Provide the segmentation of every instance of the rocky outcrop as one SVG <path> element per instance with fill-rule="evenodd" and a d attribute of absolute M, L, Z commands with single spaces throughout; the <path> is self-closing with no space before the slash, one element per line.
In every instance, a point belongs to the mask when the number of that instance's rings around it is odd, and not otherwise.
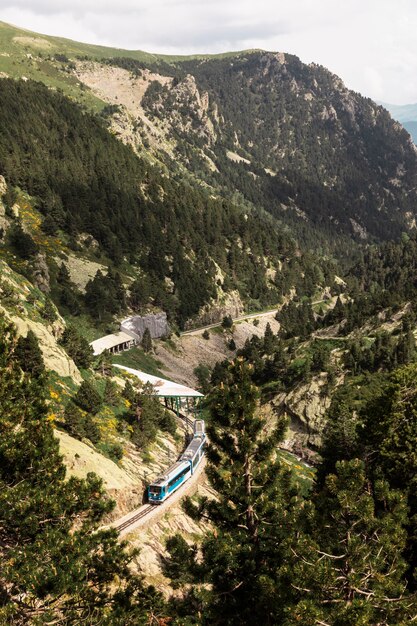
<path fill-rule="evenodd" d="M 190 329 L 194 327 L 204 326 L 221 322 L 224 317 L 229 315 L 233 318 L 236 318 L 242 315 L 244 311 L 244 306 L 239 294 L 237 291 L 233 291 L 223 296 L 221 300 L 213 301 L 202 308 L 196 317 L 188 321 L 185 325 L 186 330 Z"/>
<path fill-rule="evenodd" d="M 82 378 L 77 367 L 74 362 L 58 344 L 52 328 L 50 329 L 43 324 L 27 319 L 23 319 L 16 315 L 8 315 L 13 323 L 15 324 L 19 335 L 26 336 L 30 329 L 34 332 L 39 342 L 46 368 L 55 371 L 59 376 L 72 378 L 78 384 L 82 383 Z"/>
<path fill-rule="evenodd" d="M 330 406 L 331 398 L 327 388 L 327 374 L 323 373 L 304 384 L 299 385 L 288 394 L 280 394 L 273 400 L 273 405 L 278 413 L 286 414 L 289 419 L 289 427 L 285 442 L 285 447 L 300 454 L 303 449 L 318 448 L 321 442 L 321 438 L 326 421 L 326 413 Z"/>
<path fill-rule="evenodd" d="M 60 317 L 52 324 L 48 324 L 41 316 L 38 311 L 44 306 L 40 295 L 34 296 L 32 287 L 28 281 L 14 271 L 5 263 L 0 260 L 0 274 L 2 281 L 0 288 L 0 314 L 4 314 L 8 319 L 14 323 L 19 335 L 26 336 L 29 330 L 33 331 L 39 342 L 46 368 L 54 371 L 62 377 L 70 377 L 75 383 L 81 383 L 82 379 L 78 368 L 62 347 L 57 343 L 65 326 L 64 320 Z M 29 298 L 33 302 L 28 306 Z M 36 301 L 33 307 L 34 297 Z"/>
<path fill-rule="evenodd" d="M 61 258 L 55 257 L 54 259 L 58 265 L 64 264 L 67 268 L 70 274 L 70 279 L 83 294 L 84 294 L 87 282 L 93 279 L 98 271 L 105 275 L 107 272 L 106 266 L 91 260 L 72 254 L 66 255 L 64 262 Z"/>
<path fill-rule="evenodd" d="M 41 292 L 46 293 L 50 293 L 50 279 L 49 270 L 48 266 L 46 262 L 46 258 L 44 254 L 38 254 L 35 259 L 33 265 L 33 283 Z"/>
<path fill-rule="evenodd" d="M 167 319 L 167 316 L 165 312 L 159 312 L 161 313 L 150 314 L 143 316 L 133 316 L 122 321 L 120 327 L 122 331 L 130 335 L 134 338 L 141 340 L 143 336 L 145 329 L 149 330 L 152 339 L 160 338 L 168 335 L 170 331 Z"/>

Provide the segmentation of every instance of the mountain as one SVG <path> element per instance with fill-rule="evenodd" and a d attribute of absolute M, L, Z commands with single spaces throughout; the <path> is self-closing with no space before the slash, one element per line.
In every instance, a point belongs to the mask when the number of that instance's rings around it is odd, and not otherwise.
<path fill-rule="evenodd" d="M 398 105 L 381 102 L 380 104 L 386 108 L 391 114 L 394 119 L 401 123 L 417 120 L 417 104 Z"/>
<path fill-rule="evenodd" d="M 147 305 L 147 299 L 168 312 L 172 319 L 182 324 L 213 298 L 238 290 L 244 301 L 261 299 L 264 304 L 276 301 L 280 292 L 275 277 L 283 259 L 295 256 L 295 242 L 267 217 L 243 210 L 229 201 L 213 197 L 206 190 L 172 179 L 154 165 L 140 158 L 108 132 L 102 122 L 60 94 L 52 92 L 40 83 L 2 80 L 0 84 L 1 99 L 0 168 L 7 182 L 6 207 L 10 220 L 8 229 L 3 229 L 4 244 L 24 258 L 30 272 L 31 258 L 39 249 L 55 264 L 59 248 L 92 255 L 95 260 L 118 268 L 126 285 L 142 276 L 147 283 L 140 286 L 142 304 Z M 119 311 L 125 297 L 118 295 L 118 303 L 112 313 Z M 20 232 L 16 212 L 28 233 Z M 103 304 L 104 296 L 96 293 L 93 297 Z M 282 279 L 288 271 L 285 265 L 280 273 Z M 36 241 L 28 247 L 27 235 Z M 26 217 L 25 210 L 34 218 Z"/>
<path fill-rule="evenodd" d="M 48 37 L 0 24 L 0 287 L 0 452 L 1 586 L 0 622 L 21 626 L 44 623 L 95 624 L 195 623 L 197 613 L 206 624 L 407 624 L 416 619 L 416 499 L 417 313 L 416 150 L 405 130 L 382 107 L 346 89 L 340 79 L 318 65 L 305 65 L 292 55 L 252 50 L 208 57 L 165 57 L 105 48 Z M 208 397 L 203 409 L 210 441 L 206 456 L 208 488 L 195 482 L 186 505 L 150 518 L 128 541 L 141 552 L 128 555 L 106 523 L 141 504 L 145 488 L 182 453 L 189 428 L 166 410 L 156 397 L 114 362 L 200 387 Z M 94 358 L 88 342 L 116 330 L 117 323 L 129 314 L 161 311 L 168 313 L 172 334 L 116 355 L 104 353 Z M 241 320 L 242 309 L 260 310 L 271 304 L 270 311 Z M 180 329 L 212 322 L 211 326 L 180 334 Z M 118 502 L 113 514 L 109 495 Z M 298 455 L 282 454 L 282 446 Z"/>
<path fill-rule="evenodd" d="M 403 126 L 409 133 L 413 139 L 414 143 L 417 143 L 417 104 L 397 105 L 390 104 L 386 103 L 381 103 L 391 114 L 393 118 L 402 124 Z"/>
<path fill-rule="evenodd" d="M 320 66 L 307 66 L 291 55 L 249 51 L 230 58 L 187 59 L 147 65 L 122 56 L 102 62 L 80 61 L 76 70 L 77 77 L 114 107 L 110 122 L 112 129 L 139 151 L 147 150 L 170 168 L 182 168 L 224 194 L 239 194 L 244 201 L 269 212 L 277 219 L 291 225 L 297 233 L 314 227 L 314 238 L 338 238 L 343 235 L 359 239 L 385 239 L 407 230 L 414 208 L 416 154 L 407 134 L 393 122 L 386 110 L 345 88 L 341 80 Z"/>
<path fill-rule="evenodd" d="M 51 271 L 52 292 L 63 304 L 64 312 L 88 313 L 102 321 L 133 306 L 132 291 L 141 308 L 156 307 L 166 309 L 172 321 L 182 326 L 201 318 L 202 310 L 232 301 L 242 308 L 260 308 L 275 303 L 295 288 L 299 297 L 331 287 L 337 263 L 346 263 L 361 243 L 395 239 L 416 226 L 417 153 L 408 135 L 384 108 L 345 88 L 341 80 L 319 65 L 305 65 L 294 55 L 253 50 L 205 57 L 159 56 L 87 45 L 32 33 L 0 23 L 0 173 L 6 178 L 9 214 L 22 189 L 43 234 L 66 246 L 67 254 L 87 256 L 109 270 L 112 284 L 91 283 L 85 299 L 80 295 L 69 311 L 67 290 L 57 283 L 57 261 L 42 244 L 42 235 L 30 231 L 30 223 L 22 223 L 45 255 Z M 16 253 L 16 242 L 3 238 L 10 250 Z"/>
<path fill-rule="evenodd" d="M 417 143 L 417 121 L 407 121 L 402 123 L 404 127 L 410 135 L 415 143 Z"/>
<path fill-rule="evenodd" d="M 297 236 L 316 245 L 318 239 L 325 246 L 347 237 L 359 240 L 389 239 L 412 227 L 415 212 L 417 156 L 407 134 L 390 117 L 385 109 L 347 89 L 339 78 L 317 64 L 305 65 L 294 55 L 254 51 L 199 57 L 172 57 L 93 46 L 27 32 L 2 23 L 0 27 L 0 71 L 14 77 L 32 78 L 64 92 L 94 112 L 101 112 L 112 131 L 144 157 L 158 163 L 172 175 L 203 185 L 217 195 L 234 199 L 238 204 L 268 212 L 277 220 L 290 226 Z"/>

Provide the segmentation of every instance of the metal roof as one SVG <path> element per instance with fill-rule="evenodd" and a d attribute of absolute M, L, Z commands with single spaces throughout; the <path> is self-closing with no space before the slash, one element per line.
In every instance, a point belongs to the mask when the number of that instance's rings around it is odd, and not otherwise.
<path fill-rule="evenodd" d="M 193 389 L 175 382 L 148 374 L 122 365 L 115 365 L 115 366 L 132 374 L 139 378 L 143 384 L 148 383 L 153 385 L 157 396 L 162 397 L 203 397 L 203 394 Z"/>
<path fill-rule="evenodd" d="M 189 467 L 189 465 L 186 461 L 180 460 L 175 463 L 167 469 L 163 475 L 159 475 L 155 480 L 150 483 L 150 485 L 160 485 L 169 480 L 181 469 L 185 469 Z"/>
<path fill-rule="evenodd" d="M 133 337 L 122 331 L 105 336 L 90 343 L 92 347 L 95 355 L 101 354 L 104 350 L 108 350 L 121 344 L 134 341 Z"/>
<path fill-rule="evenodd" d="M 201 446 L 204 440 L 202 437 L 195 437 L 191 442 L 184 452 L 182 454 L 180 458 L 182 460 L 189 460 L 193 459 L 196 453 Z"/>

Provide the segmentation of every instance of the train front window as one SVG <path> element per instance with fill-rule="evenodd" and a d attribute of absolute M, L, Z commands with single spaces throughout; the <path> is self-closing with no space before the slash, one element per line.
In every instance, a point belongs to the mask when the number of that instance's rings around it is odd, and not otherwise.
<path fill-rule="evenodd" d="M 151 485 L 149 488 L 149 491 L 151 495 L 160 495 L 162 491 L 162 488 L 159 486 L 155 486 Z"/>

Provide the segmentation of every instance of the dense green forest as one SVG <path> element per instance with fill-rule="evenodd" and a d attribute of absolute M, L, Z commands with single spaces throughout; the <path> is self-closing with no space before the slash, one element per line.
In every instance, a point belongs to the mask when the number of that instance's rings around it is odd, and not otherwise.
<path fill-rule="evenodd" d="M 164 172 L 141 159 L 109 133 L 99 118 L 91 116 L 59 93 L 54 93 L 38 83 L 1 80 L 0 117 L 3 121 L 0 136 L 0 170 L 10 187 L 19 187 L 32 195 L 44 217 L 44 230 L 48 233 L 64 233 L 70 245 L 76 246 L 77 235 L 85 231 L 95 238 L 111 262 L 117 266 L 126 261 L 141 268 L 147 278 L 150 299 L 182 324 L 215 294 L 215 261 L 224 272 L 225 278 L 221 285 L 225 291 L 237 288 L 245 302 L 252 301 L 254 306 L 264 306 L 277 300 L 285 287 L 290 285 L 294 271 L 284 265 L 277 286 L 266 279 L 267 266 L 295 256 L 296 244 L 286 231 L 258 214 L 241 210 L 229 201 L 215 198 L 197 187 L 175 182 Z M 36 247 L 30 248 L 26 234 L 16 226 L 11 243 L 20 255 L 28 257 L 38 252 Z M 95 314 L 93 289 L 99 290 L 98 278 L 87 297 L 91 309 Z M 121 306 L 122 299 L 108 307 L 110 313 L 117 313 L 111 308 Z M 5 203 L 12 205 L 14 200 L 11 189 Z M 166 277 L 173 281 L 173 288 L 167 288 Z M 302 268 L 304 264 L 302 256 L 296 262 Z"/>
<path fill-rule="evenodd" d="M 308 238 L 308 232 L 303 227 L 303 214 L 314 226 L 316 238 L 340 238 L 342 233 L 358 239 L 364 236 L 379 239 L 389 239 L 409 228 L 407 212 L 414 216 L 415 206 L 416 155 L 407 133 L 392 120 L 386 110 L 344 86 L 340 79 L 321 66 L 303 64 L 296 56 L 261 52 L 240 53 L 233 58 L 195 59 L 172 63 L 170 70 L 156 65 L 151 69 L 162 74 L 175 77 L 171 84 L 151 83 L 142 104 L 150 114 L 165 120 L 173 118 L 172 134 L 177 142 L 178 158 L 188 164 L 191 169 L 214 185 L 234 193 L 238 190 L 247 201 L 264 208 L 277 218 L 291 224 Z M 208 94 L 208 109 L 203 114 L 192 94 L 190 75 L 201 94 Z M 214 161 L 217 170 L 207 169 L 201 151 Z M 227 151 L 236 152 L 241 160 L 234 163 L 227 155 Z M 213 133 L 208 129 L 207 118 L 213 124 Z M 124 67 L 131 69 L 132 59 Z M 122 59 L 114 61 L 123 66 Z"/>
<path fill-rule="evenodd" d="M 350 415 L 352 438 L 348 447 L 343 447 L 342 435 L 347 431 L 342 421 L 334 423 L 325 441 L 317 480 L 307 498 L 293 478 L 287 466 L 275 452 L 285 430 L 285 420 L 278 418 L 275 425 L 268 424 L 255 410 L 259 394 L 251 378 L 252 369 L 242 358 L 225 369 L 222 383 L 210 397 L 208 476 L 219 495 L 216 500 L 204 498 L 197 505 L 188 499 L 186 507 L 191 516 L 211 520 L 213 526 L 200 545 L 188 545 L 179 534 L 168 541 L 169 556 L 165 571 L 183 591 L 182 597 L 174 601 L 177 610 L 193 622 L 196 613 L 202 616 L 201 624 L 274 624 L 283 626 L 329 624 L 333 626 L 383 625 L 398 626 L 413 623 L 417 613 L 414 573 L 415 561 L 415 506 L 413 488 L 416 473 L 415 456 L 406 452 L 415 442 L 415 428 L 407 426 L 407 418 L 415 414 L 415 365 L 399 369 L 362 409 L 360 416 Z M 402 435 L 401 440 L 395 435 L 399 428 Z"/>
<path fill-rule="evenodd" d="M 40 365 L 39 351 L 33 350 L 33 337 L 17 340 L 15 329 L 1 315 L 0 320 L 0 520 L 0 555 L 2 563 L 0 578 L 0 622 L 5 625 L 51 624 L 56 623 L 77 625 L 81 623 L 114 625 L 147 624 L 149 613 L 159 614 L 163 604 L 161 597 L 130 572 L 129 565 L 134 557 L 134 552 L 126 552 L 126 544 L 119 544 L 116 531 L 100 529 L 104 516 L 112 510 L 113 504 L 106 495 L 100 480 L 92 473 L 84 480 L 66 477 L 66 470 L 59 452 L 59 442 L 54 438 L 52 422 L 47 419 L 47 375 Z"/>
<path fill-rule="evenodd" d="M 258 624 L 290 626 L 301 623 L 310 626 L 322 623 L 343 626 L 373 625 L 402 626 L 413 622 L 417 614 L 414 572 L 416 560 L 415 525 L 415 419 L 416 365 L 408 365 L 385 377 L 356 411 L 343 393 L 332 408 L 315 482 L 306 493 L 276 451 L 287 427 L 283 417 L 267 422 L 259 411 L 259 392 L 252 379 L 254 369 L 242 356 L 223 370 L 221 383 L 209 395 L 209 438 L 207 474 L 219 497 L 185 501 L 186 511 L 193 517 L 211 522 L 199 544 L 189 544 L 179 535 L 168 538 L 163 567 L 177 593 L 168 602 L 127 567 L 133 557 L 117 539 L 114 530 L 97 530 L 105 513 L 112 509 L 98 480 L 91 474 L 85 481 L 73 478 L 67 480 L 45 404 L 46 376 L 37 358 L 27 364 L 24 347 L 10 324 L 1 319 L 0 351 L 1 459 L 1 551 L 2 560 L 0 616 L 3 624 L 85 623 L 110 625 L 149 624 Z M 74 400 L 78 405 L 93 411 L 97 400 L 85 384 Z M 134 401 L 131 389 L 125 393 Z"/>
<path fill-rule="evenodd" d="M 152 80 L 141 103 L 150 120 L 164 119 L 176 158 L 155 150 L 151 160 L 119 141 L 109 130 L 109 119 L 123 111 L 120 105 L 108 104 L 95 115 L 59 92 L 32 81 L 0 80 L 0 174 L 5 177 L 0 252 L 18 271 L 33 279 L 33 263 L 43 254 L 50 276 L 50 299 L 23 287 L 20 293 L 9 283 L 0 286 L 6 316 L 0 315 L 0 620 L 5 625 L 189 626 L 194 625 L 339 626 L 407 626 L 417 621 L 417 502 L 416 495 L 417 383 L 417 236 L 411 227 L 416 212 L 417 156 L 407 136 L 382 107 L 346 89 L 339 79 L 317 64 L 305 65 L 293 55 L 250 52 L 222 58 L 136 60 L 122 55 L 101 61 L 127 70 L 135 81 L 148 69 L 174 80 L 165 84 Z M 185 512 L 203 527 L 200 537 L 165 536 L 167 552 L 161 557 L 162 569 L 176 593 L 166 598 L 144 582 L 135 556 L 112 530 L 102 528 L 113 507 L 99 479 L 90 473 L 85 480 L 67 477 L 53 425 L 119 464 L 127 447 L 145 458 L 160 433 L 178 443 L 177 423 L 148 386 L 141 387 L 127 378 L 123 390 L 115 381 L 109 354 L 94 358 L 82 325 L 113 329 L 113 320 L 153 307 L 166 311 L 173 326 L 183 327 L 205 304 L 236 289 L 247 309 L 278 305 L 276 334 L 270 324 L 238 345 L 232 316 L 201 336 L 209 341 L 211 331 L 233 358 L 210 366 L 201 362 L 194 372 L 204 393 L 208 438 L 206 474 L 215 495 L 185 499 Z M 57 417 L 50 418 L 57 375 L 48 372 L 34 331 L 20 337 L 7 315 L 25 316 L 30 309 L 54 332 L 54 338 L 80 370 L 83 383 L 68 383 Z M 297 392 L 304 397 L 303 412 L 312 393 L 327 403 L 319 434 L 299 451 L 311 453 L 310 482 L 301 481 L 286 463 L 282 451 Z M 80 290 L 71 279 L 66 252 L 98 261 L 103 267 Z M 35 208 L 51 250 L 30 229 L 15 207 L 23 198 Z M 63 63 L 69 76 L 77 60 L 58 54 L 43 63 Z M 205 111 L 197 107 L 193 86 L 207 96 Z M 143 352 L 153 352 L 149 331 L 142 340 Z M 72 323 L 60 321 L 52 300 Z M 107 438 L 104 427 L 111 420 L 115 431 Z M 309 430 L 311 424 L 299 419 L 296 428 Z M 175 341 L 165 343 L 175 352 Z"/>

